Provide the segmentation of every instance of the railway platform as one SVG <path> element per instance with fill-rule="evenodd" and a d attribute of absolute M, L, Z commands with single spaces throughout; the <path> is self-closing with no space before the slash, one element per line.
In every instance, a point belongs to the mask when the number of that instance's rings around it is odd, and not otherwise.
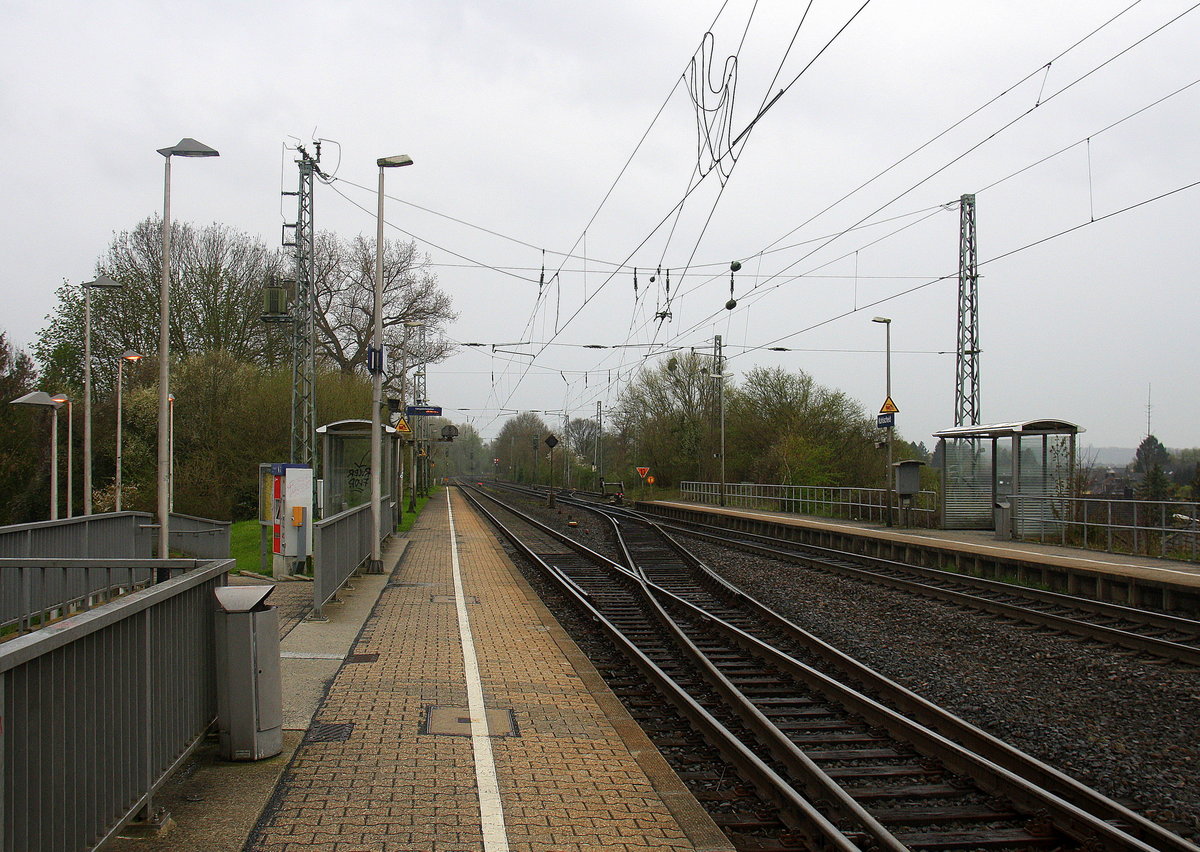
<path fill-rule="evenodd" d="M 889 528 L 881 524 L 826 519 L 781 512 L 716 506 L 681 500 L 640 501 L 638 507 L 670 518 L 720 518 L 723 525 L 746 532 L 775 534 L 774 528 L 801 542 L 936 568 L 946 568 L 1043 585 L 1056 591 L 1093 596 L 1110 602 L 1200 614 L 1200 563 L 1140 557 L 1034 542 L 997 540 L 991 531 L 934 530 Z"/>
<path fill-rule="evenodd" d="M 286 748 L 273 769 L 245 764 L 214 767 L 228 780 L 195 790 L 196 779 L 182 779 L 178 798 L 188 812 L 176 814 L 177 832 L 156 841 L 121 841 L 120 850 L 241 848 L 249 852 L 336 850 L 340 852 L 486 852 L 558 850 L 733 850 L 724 835 L 684 786 L 513 565 L 489 527 L 453 489 L 445 489 L 428 502 L 403 547 L 385 552 L 385 576 L 359 578 L 341 606 L 326 607 L 330 624 L 296 623 L 283 641 Z M 218 811 L 232 807 L 251 815 L 240 824 Z M 360 628 L 338 610 L 361 609 Z M 317 695 L 305 696 L 304 680 L 321 685 Z M 303 674 L 299 666 L 318 666 L 316 680 Z M 277 591 L 286 600 L 295 583 L 283 583 Z M 321 631 L 331 628 L 334 636 L 322 645 Z M 207 814 L 196 798 L 215 802 Z M 256 774 L 269 780 L 236 780 Z"/>

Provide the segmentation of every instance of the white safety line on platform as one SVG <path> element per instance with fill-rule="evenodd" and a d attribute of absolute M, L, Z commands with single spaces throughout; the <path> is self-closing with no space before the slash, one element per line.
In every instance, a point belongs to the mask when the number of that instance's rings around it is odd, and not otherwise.
<path fill-rule="evenodd" d="M 990 545 L 978 542 L 957 540 L 924 535 L 917 533 L 903 533 L 903 539 L 918 540 L 936 545 L 959 544 L 983 550 L 1002 552 L 1017 552 L 1032 556 L 1055 558 L 1057 555 L 1022 547 L 1017 542 L 1012 545 Z M 1099 566 L 1129 568 L 1173 574 L 1195 578 L 1198 571 L 1191 571 L 1123 562 L 1089 558 L 1084 556 L 1064 555 L 1056 558 L 1094 564 Z M 791 517 L 745 509 L 735 509 L 739 513 L 778 521 L 782 518 Z M 813 522 L 821 526 L 834 527 L 851 532 L 876 532 L 846 525 L 842 525 L 825 521 Z M 703 506 L 681 502 L 663 500 L 662 504 L 691 509 L 699 509 Z M 880 533 L 883 537 L 891 539 L 891 536 Z"/>
<path fill-rule="evenodd" d="M 456 533 L 450 498 L 447 502 L 450 531 L 452 568 L 456 607 L 461 640 L 477 786 L 479 796 L 484 852 L 507 852 L 508 846 L 503 809 L 485 710 L 480 673 L 464 595 Z"/>

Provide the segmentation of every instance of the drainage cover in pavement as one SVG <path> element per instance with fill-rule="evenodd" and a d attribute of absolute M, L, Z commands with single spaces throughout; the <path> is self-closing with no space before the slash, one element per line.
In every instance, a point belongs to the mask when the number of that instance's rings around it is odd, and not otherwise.
<path fill-rule="evenodd" d="M 471 736 L 471 722 L 469 709 L 464 707 L 426 706 L 425 719 L 419 731 L 424 734 L 459 736 Z M 515 716 L 510 709 L 486 709 L 485 714 L 490 736 L 519 737 Z"/>
<path fill-rule="evenodd" d="M 347 723 L 313 723 L 310 727 L 305 738 L 307 742 L 341 742 L 347 740 L 354 728 L 355 723 L 349 722 Z"/>
<path fill-rule="evenodd" d="M 346 657 L 346 664 L 376 662 L 379 657 L 379 653 L 357 653 L 355 654 L 351 654 Z"/>

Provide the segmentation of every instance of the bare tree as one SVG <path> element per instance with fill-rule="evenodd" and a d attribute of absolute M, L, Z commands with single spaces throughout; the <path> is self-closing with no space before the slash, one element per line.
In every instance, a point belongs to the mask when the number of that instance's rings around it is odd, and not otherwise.
<path fill-rule="evenodd" d="M 375 243 L 360 236 L 348 241 L 329 232 L 319 232 L 315 241 L 314 273 L 319 353 L 325 362 L 346 374 L 366 368 L 366 347 L 373 344 L 374 306 Z M 385 240 L 383 261 L 384 325 L 385 347 L 393 353 L 401 352 L 404 368 L 411 369 L 420 363 L 436 363 L 449 355 L 454 347 L 443 335 L 445 325 L 458 316 L 452 310 L 450 297 L 439 287 L 428 258 L 418 254 L 415 243 Z M 412 324 L 420 324 L 424 329 L 406 332 Z"/>
<path fill-rule="evenodd" d="M 182 360 L 197 352 L 225 351 L 237 360 L 265 366 L 290 361 L 290 352 L 280 351 L 287 345 L 282 337 L 272 345 L 272 329 L 261 321 L 263 284 L 280 270 L 285 259 L 279 251 L 269 249 L 260 238 L 217 223 L 200 228 L 174 221 L 172 231 L 170 336 L 173 355 Z M 122 352 L 132 349 L 150 358 L 158 349 L 161 266 L 161 220 L 151 216 L 128 230 L 117 233 L 96 266 L 96 271 L 124 285 L 119 289 L 94 292 L 92 302 L 92 345 L 96 362 L 114 364 Z M 57 291 L 58 303 L 34 350 L 43 370 L 55 377 L 58 384 L 77 388 L 81 384 L 84 313 L 82 288 L 77 282 L 66 283 Z M 116 370 L 99 370 L 92 377 L 98 389 L 106 391 Z"/>

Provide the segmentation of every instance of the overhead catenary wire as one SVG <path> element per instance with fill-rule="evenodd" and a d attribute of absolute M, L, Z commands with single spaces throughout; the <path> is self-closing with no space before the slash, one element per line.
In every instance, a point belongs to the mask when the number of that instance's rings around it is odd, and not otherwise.
<path fill-rule="evenodd" d="M 699 269 L 700 265 L 698 264 L 694 265 L 690 264 L 685 267 L 675 267 L 674 271 L 676 272 L 677 285 L 678 291 L 687 292 L 691 292 L 690 290 L 686 290 L 681 286 L 686 278 L 690 279 L 692 278 L 699 279 L 704 277 L 704 273 Z M 494 266 L 487 264 L 478 264 L 468 261 L 471 265 L 476 266 L 476 265 L 486 269 L 493 269 L 497 271 L 505 270 L 510 271 L 519 270 L 519 267 L 512 267 Z M 1038 103 L 1039 105 L 1044 103 L 1041 96 L 1045 94 L 1045 88 L 1048 82 L 1049 72 L 1049 63 L 1044 68 L 1047 73 L 1043 74 L 1042 87 L 1042 91 L 1039 92 Z M 561 267 L 561 271 L 565 274 L 571 274 L 579 271 L 570 267 L 565 264 Z M 1116 211 L 1102 216 L 1097 219 L 1093 216 L 1092 218 L 1099 221 L 1110 217 L 1121 211 Z M 1047 101 L 1052 99 L 1059 94 L 1066 90 L 1064 88 L 1052 93 L 1051 97 Z M 1068 233 L 1072 230 L 1076 230 L 1084 225 L 1077 225 L 1067 231 L 1061 233 Z M 994 182 L 987 187 L 985 189 L 995 185 L 1009 178 L 1002 178 L 1001 181 Z M 775 248 L 775 244 L 771 244 L 771 247 L 766 251 L 772 251 L 781 250 Z M 1186 189 L 1190 188 L 1190 184 L 1189 186 L 1181 187 L 1173 192 L 1179 191 L 1180 192 Z M 1042 241 L 1053 239 L 1057 234 L 1045 237 Z M 798 277 L 817 277 L 809 273 L 807 273 Z M 590 264 L 594 262 L 599 263 L 606 263 L 606 261 L 597 261 L 589 260 L 586 262 Z M 747 277 L 747 281 L 754 281 L 758 276 L 753 277 Z M 891 277 L 898 278 L 901 276 L 875 276 L 880 278 Z M 830 276 L 820 276 L 822 277 L 833 278 L 838 276 L 828 275 Z M 1149 202 L 1155 199 L 1149 199 L 1141 203 L 1151 203 Z M 582 371 L 585 375 L 589 372 L 593 373 L 596 371 Z M 1033 167 L 1032 165 L 1026 167 L 1022 171 L 1026 170 Z M 567 257 L 574 257 L 578 255 L 563 255 Z M 751 347 L 750 351 L 762 347 Z M 1008 177 L 1014 177 L 1018 173 L 1014 173 Z M 1114 57 L 1108 60 L 1110 63 L 1116 57 Z M 542 369 L 541 364 L 535 369 Z M 1131 46 L 1125 50 L 1132 49 L 1133 46 Z M 552 344 L 555 345 L 567 345 L 565 344 Z M 863 305 L 860 309 L 867 307 Z M 585 257 L 588 252 L 584 252 Z M 616 267 L 616 269 L 621 269 L 621 267 Z M 1077 79 L 1075 83 L 1080 82 Z M 524 244 L 528 246 L 533 244 Z M 992 260 L 999 259 L 997 258 L 993 258 Z M 627 269 L 631 267 L 623 267 Z M 521 276 L 513 276 L 517 278 Z M 899 296 L 891 297 L 889 298 L 894 298 Z M 1076 144 L 1083 144 L 1081 143 L 1073 143 Z M 844 230 L 842 234 L 846 233 Z M 1132 6 L 1127 8 L 1133 8 Z M 1093 69 L 1094 72 L 1097 69 Z M 983 191 L 982 189 L 977 191 Z M 553 253 L 557 255 L 559 253 Z M 983 262 L 989 262 L 988 260 Z M 739 277 L 739 283 L 741 280 Z M 745 299 L 745 296 L 741 297 Z M 714 312 L 718 314 L 720 312 Z M 516 363 L 522 363 L 521 361 Z M 511 394 L 509 398 L 511 400 Z M 1137 5 L 1136 3 L 1132 5 Z M 459 255 L 455 255 L 460 257 Z M 594 271 L 594 269 L 590 271 Z M 761 263 L 761 256 L 760 261 Z"/>

